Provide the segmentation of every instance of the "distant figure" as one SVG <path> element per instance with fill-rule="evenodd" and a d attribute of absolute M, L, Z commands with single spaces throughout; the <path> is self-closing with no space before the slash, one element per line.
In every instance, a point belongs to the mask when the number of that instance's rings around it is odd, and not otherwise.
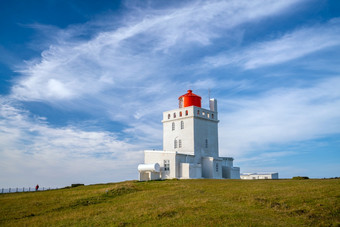
<path fill-rule="evenodd" d="M 39 187 L 38 183 L 35 188 L 36 190 L 37 192 L 39 188 Z"/>

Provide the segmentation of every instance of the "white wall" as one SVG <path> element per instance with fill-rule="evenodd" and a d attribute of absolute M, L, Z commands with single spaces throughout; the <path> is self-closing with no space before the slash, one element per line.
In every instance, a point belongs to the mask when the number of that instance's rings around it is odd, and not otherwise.
<path fill-rule="evenodd" d="M 188 163 L 180 163 L 180 178 L 183 179 L 195 179 L 203 177 L 201 175 L 202 172 L 200 164 Z"/>
<path fill-rule="evenodd" d="M 240 179 L 240 168 L 238 167 L 232 167 L 231 170 L 231 175 L 230 179 Z"/>
<path fill-rule="evenodd" d="M 174 150 L 182 153 L 194 155 L 194 137 L 193 106 L 190 107 L 182 108 L 169 111 L 163 113 L 163 150 L 167 150 L 169 151 Z M 177 148 L 174 148 L 174 140 L 177 139 Z M 184 129 L 181 129 L 181 120 L 184 124 Z M 172 130 L 172 123 L 175 123 L 175 130 Z M 179 139 L 182 143 L 181 149 L 179 146 Z M 186 117 L 185 112 L 188 111 L 188 115 Z M 182 112 L 182 117 L 180 117 L 180 112 Z M 176 118 L 174 118 L 174 113 L 176 114 Z M 167 118 L 170 113 L 170 119 Z"/>
<path fill-rule="evenodd" d="M 194 155 L 198 158 L 196 160 L 198 163 L 201 156 L 218 157 L 218 125 L 217 112 L 212 111 L 194 106 L 163 112 L 163 150 L 174 150 L 182 153 Z M 174 148 L 174 141 L 175 139 L 182 141 L 182 147 Z M 181 129 L 181 121 L 184 121 L 184 129 Z M 172 123 L 175 123 L 175 130 L 172 130 Z M 206 149 L 206 138 L 208 141 L 208 146 Z M 186 111 L 188 111 L 188 115 L 186 115 Z M 182 116 L 180 116 L 180 112 L 182 112 Z M 173 117 L 175 113 L 176 117 Z"/>
<path fill-rule="evenodd" d="M 172 151 L 161 151 L 145 150 L 144 153 L 144 163 L 146 164 L 159 163 L 159 164 L 161 168 L 161 177 L 162 179 L 166 179 L 177 178 L 177 168 L 178 170 L 176 163 L 176 152 Z M 170 162 L 170 171 L 164 171 L 164 160 L 169 160 Z"/>

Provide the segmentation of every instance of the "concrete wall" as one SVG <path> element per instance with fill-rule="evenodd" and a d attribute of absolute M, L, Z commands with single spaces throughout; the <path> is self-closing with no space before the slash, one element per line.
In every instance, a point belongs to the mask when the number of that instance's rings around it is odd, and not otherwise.
<path fill-rule="evenodd" d="M 178 173 L 178 169 L 176 161 L 176 152 L 172 151 L 161 151 L 145 150 L 144 153 L 144 163 L 146 164 L 159 163 L 159 164 L 161 168 L 161 179 L 168 179 L 177 178 Z M 170 171 L 164 171 L 164 162 L 165 160 L 169 160 L 170 167 Z"/>
<path fill-rule="evenodd" d="M 233 160 L 235 160 L 231 157 L 219 157 L 222 158 L 223 162 L 222 165 L 225 166 L 229 167 L 233 167 Z"/>
<path fill-rule="evenodd" d="M 163 150 L 173 150 L 182 153 L 194 155 L 194 123 L 193 118 L 194 114 L 193 110 L 193 106 L 190 107 L 182 108 L 169 111 L 163 113 Z M 174 148 L 174 144 L 175 138 L 177 141 L 177 148 Z M 184 125 L 185 128 L 181 129 L 181 121 Z M 182 145 L 183 146 L 179 147 L 179 140 L 181 140 Z M 172 130 L 173 122 L 175 126 L 175 130 Z M 188 115 L 186 115 L 186 111 L 188 111 Z M 182 116 L 179 114 L 182 113 Z M 173 116 L 176 115 L 176 117 Z M 170 119 L 169 117 L 170 114 Z"/>
<path fill-rule="evenodd" d="M 203 177 L 201 175 L 202 171 L 201 166 L 200 164 L 188 163 L 180 163 L 180 178 L 183 179 L 195 179 Z"/>
<path fill-rule="evenodd" d="M 203 178 L 207 178 L 222 179 L 222 160 L 214 159 L 214 157 L 202 157 L 202 176 Z"/>
<path fill-rule="evenodd" d="M 216 179 L 222 179 L 222 160 L 216 160 L 216 158 L 213 162 L 213 170 L 212 168 L 213 178 Z"/>
<path fill-rule="evenodd" d="M 232 167 L 231 170 L 231 175 L 230 179 L 240 179 L 240 168 L 238 167 Z"/>
<path fill-rule="evenodd" d="M 195 155 L 199 155 L 205 157 L 205 156 L 218 158 L 216 157 L 220 156 L 218 154 L 218 121 L 207 119 L 201 115 L 194 118 L 194 145 Z M 200 110 L 200 114 L 202 114 L 202 109 L 200 108 L 195 108 L 196 110 L 196 115 L 198 110 Z M 206 143 L 207 140 L 207 145 Z"/>
<path fill-rule="evenodd" d="M 163 150 L 174 150 L 183 153 L 197 156 L 197 161 L 199 163 L 201 156 L 218 157 L 218 119 L 217 112 L 212 111 L 194 106 L 163 112 Z M 174 147 L 174 141 L 177 140 L 177 148 Z M 181 128 L 182 121 L 184 125 L 184 129 Z M 181 140 L 181 147 L 179 147 L 179 140 Z M 208 142 L 208 147 L 206 147 L 206 139 Z M 174 122 L 175 130 L 172 126 Z"/>

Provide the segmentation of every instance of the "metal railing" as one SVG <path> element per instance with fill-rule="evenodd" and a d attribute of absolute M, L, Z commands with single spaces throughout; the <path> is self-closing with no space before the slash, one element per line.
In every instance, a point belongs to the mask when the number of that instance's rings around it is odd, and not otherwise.
<path fill-rule="evenodd" d="M 39 187 L 38 191 L 37 189 L 36 191 L 35 187 L 17 187 L 15 188 L 1 188 L 0 191 L 1 195 L 3 193 L 14 193 L 25 192 L 29 192 L 42 191 L 53 190 L 58 189 L 58 187 L 52 188 L 54 187 Z"/>

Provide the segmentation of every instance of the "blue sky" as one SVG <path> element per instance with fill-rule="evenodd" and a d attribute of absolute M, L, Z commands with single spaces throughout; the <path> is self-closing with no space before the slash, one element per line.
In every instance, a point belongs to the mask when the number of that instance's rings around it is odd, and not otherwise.
<path fill-rule="evenodd" d="M 143 162 L 143 149 L 162 149 L 162 112 L 177 108 L 178 102 L 177 98 L 189 89 L 202 96 L 204 109 L 208 107 L 208 88 L 218 101 L 219 115 L 219 143 L 221 156 L 231 156 L 235 158 L 234 164 L 240 167 L 242 172 L 278 171 L 281 178 L 300 175 L 312 177 L 339 177 L 340 169 L 340 6 L 339 1 L 295 0 L 270 1 L 266 0 L 246 1 L 233 0 L 225 1 L 66 1 L 59 0 L 31 1 L 0 1 L 0 187 L 32 186 L 38 183 L 43 186 L 62 186 L 78 183 L 92 184 L 137 179 L 137 165 Z"/>

